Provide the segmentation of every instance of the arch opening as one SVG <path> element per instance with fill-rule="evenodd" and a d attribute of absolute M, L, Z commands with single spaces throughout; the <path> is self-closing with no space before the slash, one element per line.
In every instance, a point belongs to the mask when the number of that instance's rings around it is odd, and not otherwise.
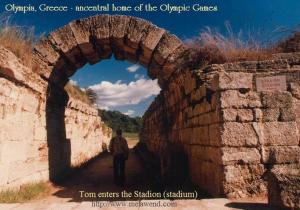
<path fill-rule="evenodd" d="M 56 182 L 71 169 L 71 144 L 66 135 L 65 114 L 65 109 L 70 98 L 64 88 L 70 78 L 79 69 L 88 63 L 92 65 L 114 56 L 118 60 L 127 60 L 133 63 L 137 63 L 145 67 L 151 79 L 157 79 L 159 86 L 163 89 L 168 86 L 168 79 L 173 73 L 187 70 L 187 60 L 188 49 L 177 37 L 145 20 L 133 17 L 125 16 L 117 16 L 101 15 L 74 21 L 49 34 L 49 36 L 34 47 L 34 61 L 39 67 L 38 71 L 42 78 L 48 81 L 46 104 L 46 116 L 47 138 L 49 150 L 49 162 L 50 180 Z"/>

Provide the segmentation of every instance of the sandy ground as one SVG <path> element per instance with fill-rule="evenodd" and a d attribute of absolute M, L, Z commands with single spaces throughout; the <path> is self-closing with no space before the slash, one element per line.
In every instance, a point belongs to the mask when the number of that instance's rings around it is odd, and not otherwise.
<path fill-rule="evenodd" d="M 245 201 L 234 201 L 222 198 L 212 199 L 190 200 L 177 200 L 173 201 L 167 200 L 143 200 L 139 201 L 135 198 L 128 199 L 122 198 L 120 202 L 120 198 L 93 198 L 81 196 L 80 190 L 89 194 L 95 192 L 98 194 L 100 192 L 112 192 L 119 193 L 121 196 L 122 191 L 131 192 L 137 190 L 146 192 L 148 189 L 146 177 L 141 164 L 135 153 L 131 150 L 126 166 L 126 185 L 123 187 L 118 187 L 113 184 L 112 157 L 108 154 L 104 154 L 99 157 L 66 181 L 60 186 L 53 186 L 50 195 L 41 199 L 22 204 L 0 204 L 0 209 L 8 210 L 12 209 L 21 210 L 66 210 L 70 210 L 105 209 L 137 209 L 141 210 L 146 209 L 153 209 L 176 210 L 180 209 L 201 210 L 225 210 L 229 209 L 262 210 L 272 209 L 267 207 L 266 200 L 255 201 L 251 200 Z M 128 140 L 129 144 L 131 148 L 138 142 L 134 140 Z"/>

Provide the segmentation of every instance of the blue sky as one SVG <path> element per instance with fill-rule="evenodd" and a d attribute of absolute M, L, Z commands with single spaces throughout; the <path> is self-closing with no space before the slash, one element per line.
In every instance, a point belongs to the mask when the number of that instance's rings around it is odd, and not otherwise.
<path fill-rule="evenodd" d="M 229 21 L 234 31 L 260 31 L 266 41 L 277 34 L 272 31 L 279 27 L 290 29 L 296 28 L 300 23 L 300 0 L 294 0 L 197 0 L 172 0 L 156 1 L 146 0 L 142 1 L 134 0 L 60 0 L 2 0 L 0 3 L 0 10 L 3 14 L 6 4 L 26 5 L 30 4 L 36 6 L 45 3 L 49 5 L 67 5 L 70 7 L 77 5 L 115 4 L 132 5 L 151 3 L 155 5 L 165 4 L 180 5 L 192 5 L 198 3 L 202 5 L 210 5 L 218 7 L 218 12 L 190 12 L 178 14 L 174 13 L 170 14 L 165 12 L 108 12 L 108 14 L 119 14 L 137 16 L 148 20 L 159 26 L 168 30 L 183 40 L 196 36 L 206 26 L 216 28 L 221 32 L 225 32 L 224 22 Z M 116 91 L 115 97 L 108 98 L 107 95 L 101 95 L 109 101 L 100 105 L 104 107 L 110 104 L 115 104 L 110 100 L 115 100 L 116 104 L 121 103 L 126 104 L 122 106 L 114 105 L 105 108 L 120 110 L 122 112 L 134 115 L 142 115 L 158 91 L 154 86 L 153 91 L 146 94 L 142 94 L 143 88 L 149 89 L 151 85 L 156 86 L 149 81 L 145 69 L 141 67 L 137 68 L 135 72 L 127 70 L 134 64 L 124 61 L 118 61 L 110 59 L 91 66 L 87 65 L 81 69 L 71 78 L 79 85 L 83 87 L 92 86 L 98 88 L 97 90 L 106 92 L 106 87 Z M 36 33 L 47 33 L 73 20 L 102 13 L 90 12 L 78 12 L 70 11 L 62 13 L 38 12 L 31 13 L 18 13 L 13 15 L 13 22 L 20 25 L 35 26 Z M 141 92 L 130 92 L 134 87 L 141 87 Z M 124 100 L 124 97 L 133 97 L 135 100 Z M 127 90 L 123 90 L 119 93 L 122 88 Z M 113 91 L 108 94 L 114 94 Z"/>

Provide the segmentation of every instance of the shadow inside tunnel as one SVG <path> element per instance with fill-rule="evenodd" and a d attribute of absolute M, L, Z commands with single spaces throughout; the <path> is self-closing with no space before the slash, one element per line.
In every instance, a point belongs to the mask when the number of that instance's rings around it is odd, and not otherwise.
<path fill-rule="evenodd" d="M 70 139 L 66 139 L 65 113 L 65 109 L 67 105 L 69 98 L 68 93 L 62 88 L 55 84 L 49 83 L 47 91 L 46 110 L 46 125 L 47 135 L 48 155 L 49 177 L 50 181 L 58 185 L 71 170 L 71 144 Z"/>
<path fill-rule="evenodd" d="M 164 190 L 171 190 L 172 192 L 185 191 L 189 191 L 193 192 L 195 190 L 190 186 L 187 187 L 188 183 L 185 183 L 185 186 L 178 186 L 177 188 L 167 189 L 160 183 L 156 180 L 156 174 L 151 168 L 147 169 L 139 157 L 135 148 L 130 149 L 129 159 L 126 162 L 125 173 L 126 171 L 126 178 L 125 187 L 120 187 L 113 184 L 113 163 L 112 156 L 108 153 L 103 153 L 89 161 L 79 168 L 75 169 L 74 173 L 62 184 L 60 184 L 60 189 L 53 193 L 53 196 L 65 199 L 69 202 L 100 201 L 122 201 L 153 200 L 159 200 L 164 199 L 163 194 Z M 127 193 L 131 193 L 131 196 L 125 196 L 121 193 L 125 191 Z M 202 193 L 198 192 L 199 196 Z"/>
<path fill-rule="evenodd" d="M 121 195 L 122 191 L 130 192 L 134 194 L 134 192 L 159 192 L 161 189 L 155 184 L 150 182 L 151 179 L 143 169 L 140 162 L 133 149 L 130 149 L 130 153 L 129 158 L 126 162 L 126 182 L 124 187 L 120 187 L 113 184 L 113 163 L 112 156 L 108 152 L 102 153 L 78 168 L 74 169 L 72 174 L 69 178 L 59 185 L 60 189 L 53 194 L 55 196 L 68 199 L 69 202 L 98 201 L 109 201 L 132 200 L 138 200 L 140 197 L 122 197 Z"/>

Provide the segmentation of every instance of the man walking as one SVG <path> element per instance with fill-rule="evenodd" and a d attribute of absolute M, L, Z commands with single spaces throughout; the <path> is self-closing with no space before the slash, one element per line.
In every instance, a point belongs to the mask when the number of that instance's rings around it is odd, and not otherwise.
<path fill-rule="evenodd" d="M 116 132 L 117 135 L 111 139 L 109 146 L 109 150 L 113 156 L 113 160 L 114 178 L 114 183 L 119 186 L 124 186 L 125 178 L 125 161 L 128 159 L 129 151 L 128 145 L 126 140 L 122 135 L 122 130 L 118 129 Z"/>

